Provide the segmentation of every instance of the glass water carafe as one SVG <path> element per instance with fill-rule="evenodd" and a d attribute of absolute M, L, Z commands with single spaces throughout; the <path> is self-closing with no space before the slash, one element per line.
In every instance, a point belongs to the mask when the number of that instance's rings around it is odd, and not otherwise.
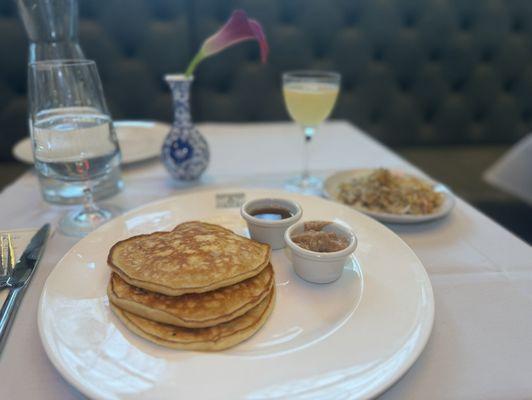
<path fill-rule="evenodd" d="M 30 42 L 28 61 L 32 62 L 44 60 L 71 59 L 84 59 L 85 57 L 78 41 L 78 5 L 77 0 L 17 0 L 17 4 L 18 10 Z"/>
<path fill-rule="evenodd" d="M 32 63 L 49 60 L 73 60 L 86 59 L 78 41 L 78 0 L 16 0 L 19 13 L 30 42 L 27 62 Z M 47 202 L 59 204 L 80 204 L 84 197 L 84 185 L 77 182 L 69 182 L 51 177 L 40 180 L 42 196 Z M 107 198 L 119 192 L 123 185 L 118 164 L 104 176 L 94 182 L 92 189 L 93 196 L 97 200 Z M 33 142 L 34 151 L 35 155 L 35 142 Z"/>

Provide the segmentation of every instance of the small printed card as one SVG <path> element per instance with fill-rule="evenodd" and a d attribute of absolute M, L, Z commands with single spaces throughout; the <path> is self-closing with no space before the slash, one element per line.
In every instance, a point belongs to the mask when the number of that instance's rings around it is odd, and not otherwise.
<path fill-rule="evenodd" d="M 0 234 L 4 235 L 9 234 L 11 235 L 11 242 L 13 247 L 15 260 L 17 260 L 23 252 L 29 243 L 31 239 L 38 229 L 19 229 L 15 230 L 0 230 Z M 6 298 L 9 290 L 0 290 L 0 305 L 2 305 Z"/>
<path fill-rule="evenodd" d="M 236 193 L 220 193 L 216 194 L 216 208 L 239 208 L 245 201 L 245 193 L 238 192 Z"/>
<path fill-rule="evenodd" d="M 16 260 L 20 256 L 29 243 L 34 234 L 39 230 L 37 229 L 18 229 L 16 230 L 1 230 L 0 233 L 3 235 L 7 234 L 11 234 L 12 242 L 15 254 Z"/>

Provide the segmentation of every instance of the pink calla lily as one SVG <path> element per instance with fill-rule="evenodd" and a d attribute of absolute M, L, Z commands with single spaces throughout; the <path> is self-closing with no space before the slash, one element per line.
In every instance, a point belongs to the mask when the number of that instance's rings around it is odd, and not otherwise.
<path fill-rule="evenodd" d="M 266 62 L 269 53 L 269 49 L 264 32 L 259 22 L 253 19 L 249 19 L 244 10 L 235 10 L 232 14 L 230 18 L 222 28 L 204 42 L 201 48 L 189 65 L 186 71 L 185 75 L 190 76 L 199 62 L 205 58 L 214 55 L 235 44 L 249 40 L 255 40 L 259 43 L 262 63 Z"/>

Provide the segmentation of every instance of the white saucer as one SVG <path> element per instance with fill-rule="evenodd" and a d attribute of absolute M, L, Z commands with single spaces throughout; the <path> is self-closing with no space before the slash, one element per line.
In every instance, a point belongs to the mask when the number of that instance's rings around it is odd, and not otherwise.
<path fill-rule="evenodd" d="M 115 127 L 122 155 L 122 164 L 129 164 L 145 160 L 156 157 L 160 155 L 163 142 L 170 129 L 170 125 L 165 123 L 150 121 L 121 120 L 113 122 Z M 25 138 L 17 143 L 13 148 L 12 152 L 14 157 L 19 160 L 29 164 L 33 164 L 33 156 L 30 138 Z"/>

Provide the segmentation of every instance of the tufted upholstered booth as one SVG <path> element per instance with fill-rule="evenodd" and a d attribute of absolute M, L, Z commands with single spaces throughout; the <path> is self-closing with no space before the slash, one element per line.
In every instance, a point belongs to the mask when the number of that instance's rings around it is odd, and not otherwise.
<path fill-rule="evenodd" d="M 80 0 L 80 39 L 87 56 L 97 60 L 110 107 L 115 118 L 139 118 L 170 119 L 170 98 L 161 76 L 167 72 L 182 71 L 201 40 L 227 18 L 233 8 L 241 7 L 263 22 L 271 45 L 271 57 L 267 65 L 259 65 L 257 47 L 250 42 L 200 66 L 193 95 L 193 109 L 196 120 L 235 121 L 287 119 L 279 88 L 280 71 L 301 68 L 327 68 L 339 70 L 343 76 L 343 89 L 334 117 L 348 119 L 389 145 L 418 145 L 511 143 L 528 131 L 532 116 L 532 1 L 521 0 Z M 16 140 L 27 134 L 25 84 L 27 43 L 13 0 L 1 0 L 0 6 L 0 159 L 8 160 L 11 146 Z"/>

